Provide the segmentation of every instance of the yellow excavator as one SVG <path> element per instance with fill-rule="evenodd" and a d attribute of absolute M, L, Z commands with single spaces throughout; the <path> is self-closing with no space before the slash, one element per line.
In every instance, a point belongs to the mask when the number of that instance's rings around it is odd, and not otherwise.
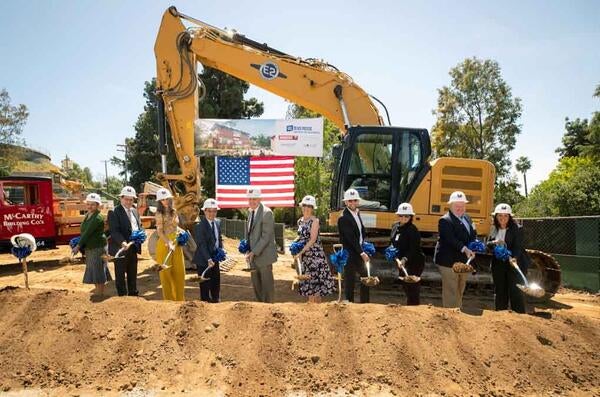
<path fill-rule="evenodd" d="M 454 190 L 463 190 L 471 201 L 466 207 L 480 235 L 487 235 L 490 229 L 495 175 L 495 168 L 489 161 L 458 158 L 439 158 L 432 160 L 430 138 L 426 129 L 385 126 L 374 100 L 387 110 L 381 102 L 366 92 L 346 74 L 323 60 L 298 58 L 253 40 L 233 30 L 221 29 L 181 13 L 173 6 L 164 13 L 154 48 L 157 65 L 157 90 L 159 118 L 159 136 L 162 170 L 158 177 L 163 185 L 176 191 L 176 205 L 186 222 L 196 220 L 199 200 L 201 172 L 195 151 L 194 121 L 199 117 L 198 108 L 199 93 L 202 83 L 198 81 L 197 63 L 222 71 L 323 115 L 340 128 L 342 136 L 341 143 L 332 148 L 335 164 L 331 186 L 329 224 L 335 226 L 343 208 L 342 193 L 351 186 L 361 193 L 361 215 L 372 241 L 380 248 L 388 244 L 390 229 L 396 218 L 395 209 L 401 202 L 410 202 L 416 212 L 415 223 L 423 234 L 423 242 L 431 247 L 436 239 L 438 218 L 448 210 L 447 201 Z M 530 252 L 536 267 L 530 271 L 530 277 L 539 283 L 551 294 L 560 286 L 560 268 L 553 258 L 541 252 Z M 166 168 L 167 136 L 170 131 L 176 154 L 182 174 L 168 174 Z M 484 272 L 474 279 L 485 284 L 491 284 L 491 277 Z M 336 234 L 323 235 L 326 248 L 336 241 Z M 395 272 L 395 266 L 379 265 L 379 272 Z"/>

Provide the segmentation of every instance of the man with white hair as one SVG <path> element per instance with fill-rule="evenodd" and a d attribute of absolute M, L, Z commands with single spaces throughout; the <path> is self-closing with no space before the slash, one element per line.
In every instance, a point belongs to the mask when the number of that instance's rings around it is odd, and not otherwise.
<path fill-rule="evenodd" d="M 360 203 L 360 197 L 358 192 L 354 189 L 348 189 L 344 194 L 344 202 L 346 207 L 337 222 L 340 241 L 344 249 L 348 251 L 349 255 L 347 263 L 344 269 L 344 289 L 345 299 L 350 302 L 354 302 L 354 291 L 357 272 L 362 277 L 367 276 L 366 267 L 366 263 L 369 259 L 368 255 L 362 250 L 362 245 L 366 238 L 366 230 L 361 219 L 358 208 Z M 360 286 L 360 303 L 369 303 L 369 287 L 362 284 Z"/>
<path fill-rule="evenodd" d="M 141 223 L 139 215 L 137 211 L 133 206 L 136 195 L 135 189 L 130 186 L 125 186 L 120 193 L 120 204 L 115 207 L 113 211 L 109 211 L 108 216 L 108 221 L 110 234 L 109 247 L 109 254 L 114 257 L 120 249 L 127 247 L 131 237 L 132 232 L 141 228 Z M 137 265 L 138 261 L 137 254 L 141 254 L 141 248 L 138 248 L 136 244 L 132 244 L 126 250 L 123 256 L 115 259 L 115 283 L 118 295 L 122 296 L 126 295 L 133 296 L 138 296 L 137 283 Z"/>
<path fill-rule="evenodd" d="M 247 240 L 251 249 L 246 255 L 246 260 L 252 270 L 251 278 L 257 301 L 261 302 L 270 303 L 274 302 L 274 280 L 272 266 L 277 260 L 277 250 L 275 241 L 274 222 L 274 218 L 271 209 L 261 203 L 261 189 L 254 187 L 247 189 L 247 196 L 249 203 L 249 219 L 247 233 Z"/>
<path fill-rule="evenodd" d="M 439 235 L 435 250 L 434 261 L 437 264 L 442 277 L 442 302 L 444 307 L 453 308 L 460 308 L 469 273 L 456 273 L 451 269 L 455 262 L 466 262 L 468 258 L 474 257 L 475 253 L 468 248 L 468 244 L 476 239 L 476 232 L 471 219 L 465 212 L 468 201 L 465 194 L 460 191 L 455 191 L 450 196 L 449 203 L 449 212 L 440 218 L 438 225 Z"/>

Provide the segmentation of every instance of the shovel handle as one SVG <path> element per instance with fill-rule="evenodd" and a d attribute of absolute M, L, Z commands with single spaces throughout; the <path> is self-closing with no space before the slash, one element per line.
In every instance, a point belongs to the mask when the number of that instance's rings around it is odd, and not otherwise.
<path fill-rule="evenodd" d="M 402 270 L 406 277 L 408 277 L 409 276 L 405 267 L 404 260 L 406 258 L 400 259 L 396 258 L 396 261 L 398 268 Z"/>

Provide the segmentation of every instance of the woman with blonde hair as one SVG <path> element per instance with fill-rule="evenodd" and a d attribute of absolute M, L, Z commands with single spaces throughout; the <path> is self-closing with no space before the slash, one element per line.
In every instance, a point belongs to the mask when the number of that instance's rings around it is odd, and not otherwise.
<path fill-rule="evenodd" d="M 159 275 L 161 283 L 163 298 L 165 300 L 184 301 L 185 269 L 182 247 L 178 245 L 176 241 L 179 221 L 177 212 L 173 206 L 173 197 L 170 191 L 164 188 L 157 190 L 156 196 L 158 204 L 155 217 L 156 231 L 159 237 L 156 248 L 156 261 L 160 264 L 164 264 L 165 268 L 159 271 Z M 166 262 L 165 260 L 171 251 L 172 252 Z"/>

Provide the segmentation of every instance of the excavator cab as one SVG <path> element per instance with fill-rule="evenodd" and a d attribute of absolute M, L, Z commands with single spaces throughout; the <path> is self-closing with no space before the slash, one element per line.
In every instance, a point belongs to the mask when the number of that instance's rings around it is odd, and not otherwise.
<path fill-rule="evenodd" d="M 356 189 L 361 196 L 361 209 L 372 211 L 393 212 L 399 204 L 410 199 L 418 186 L 429 170 L 429 158 L 431 154 L 431 148 L 428 131 L 424 129 L 372 126 L 350 127 L 342 142 L 334 147 L 332 154 L 336 162 L 331 189 L 330 209 L 339 210 L 345 208 L 342 199 L 344 191 L 350 188 Z"/>

